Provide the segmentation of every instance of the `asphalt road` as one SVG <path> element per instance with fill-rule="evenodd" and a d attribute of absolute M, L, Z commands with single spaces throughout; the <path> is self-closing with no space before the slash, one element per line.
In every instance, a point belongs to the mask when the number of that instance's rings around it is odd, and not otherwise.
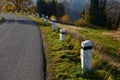
<path fill-rule="evenodd" d="M 20 16 L 0 14 L 0 16 L 4 17 L 6 20 L 1 24 L 0 25 L 0 80 L 45 80 L 45 68 L 44 53 L 42 45 L 42 39 L 40 33 L 40 32 L 37 25 L 31 20 L 27 18 Z"/>

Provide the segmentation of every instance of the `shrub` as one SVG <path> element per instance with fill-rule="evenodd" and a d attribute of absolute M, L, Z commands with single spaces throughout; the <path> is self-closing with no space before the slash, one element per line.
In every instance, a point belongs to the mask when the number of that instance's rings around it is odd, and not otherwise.
<path fill-rule="evenodd" d="M 70 21 L 70 16 L 68 15 L 64 15 L 63 17 L 62 15 L 61 22 L 64 22 L 65 23 Z"/>
<path fill-rule="evenodd" d="M 86 23 L 84 19 L 82 18 L 80 19 L 79 19 L 73 23 L 78 26 L 81 25 L 85 25 Z"/>
<path fill-rule="evenodd" d="M 58 18 L 54 15 L 53 14 L 50 18 L 51 21 L 53 18 L 56 19 Z"/>

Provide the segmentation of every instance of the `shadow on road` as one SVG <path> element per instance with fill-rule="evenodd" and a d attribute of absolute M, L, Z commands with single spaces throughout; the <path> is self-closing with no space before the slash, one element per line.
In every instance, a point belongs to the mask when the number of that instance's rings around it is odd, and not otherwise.
<path fill-rule="evenodd" d="M 36 23 L 34 21 L 30 20 L 20 20 L 8 19 L 4 19 L 4 22 L 9 23 L 16 23 L 16 22 L 20 24 L 31 25 L 36 25 Z"/>

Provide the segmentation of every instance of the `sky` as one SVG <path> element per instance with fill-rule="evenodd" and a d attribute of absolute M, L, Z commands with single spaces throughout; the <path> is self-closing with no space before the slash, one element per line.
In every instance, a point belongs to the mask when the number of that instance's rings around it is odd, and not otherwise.
<path fill-rule="evenodd" d="M 34 4 L 35 5 L 36 5 L 36 1 L 38 0 L 33 0 Z"/>

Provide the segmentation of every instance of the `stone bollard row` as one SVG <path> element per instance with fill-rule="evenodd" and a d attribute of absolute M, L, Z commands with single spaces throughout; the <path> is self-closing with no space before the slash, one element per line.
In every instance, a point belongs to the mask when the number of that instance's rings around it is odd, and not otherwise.
<path fill-rule="evenodd" d="M 93 47 L 92 42 L 91 40 L 86 40 L 82 42 L 81 45 L 81 53 L 80 51 L 81 55 L 80 53 L 81 63 L 81 67 L 83 71 L 90 71 L 92 68 L 92 45 Z M 64 29 L 60 29 L 60 40 L 63 41 L 65 40 L 66 32 L 66 30 Z M 56 24 L 56 20 L 54 19 L 52 19 L 52 29 L 54 32 L 57 28 Z"/>

